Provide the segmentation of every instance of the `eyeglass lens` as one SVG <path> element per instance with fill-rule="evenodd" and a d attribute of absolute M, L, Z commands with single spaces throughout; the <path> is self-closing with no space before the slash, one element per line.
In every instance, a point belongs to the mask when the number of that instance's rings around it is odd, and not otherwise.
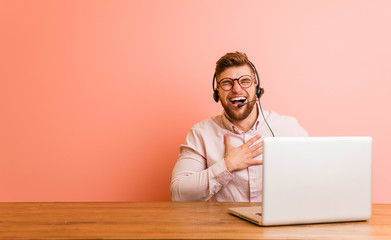
<path fill-rule="evenodd" d="M 222 79 L 219 83 L 222 89 L 227 91 L 232 89 L 232 88 L 234 85 L 234 81 L 236 81 L 237 80 L 239 84 L 242 88 L 247 88 L 251 86 L 253 81 L 253 80 L 252 76 L 247 75 L 243 75 L 237 79 L 227 78 Z"/>

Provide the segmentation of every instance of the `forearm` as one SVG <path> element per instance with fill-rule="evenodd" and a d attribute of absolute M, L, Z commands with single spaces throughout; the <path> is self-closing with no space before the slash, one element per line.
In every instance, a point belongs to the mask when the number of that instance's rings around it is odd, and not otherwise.
<path fill-rule="evenodd" d="M 173 201 L 206 201 L 212 197 L 215 194 L 225 185 L 231 180 L 233 176 L 228 171 L 225 165 L 224 160 L 222 160 L 209 167 L 209 168 L 198 171 L 192 172 L 187 170 L 185 171 L 183 170 L 188 163 L 186 160 L 180 160 L 176 165 L 174 169 L 173 174 L 172 181 L 170 186 L 171 190 L 171 197 Z"/>
<path fill-rule="evenodd" d="M 171 182 L 171 197 L 173 201 L 207 201 L 211 197 L 209 193 L 209 187 L 207 179 L 208 169 L 200 172 L 185 176 L 179 177 Z"/>

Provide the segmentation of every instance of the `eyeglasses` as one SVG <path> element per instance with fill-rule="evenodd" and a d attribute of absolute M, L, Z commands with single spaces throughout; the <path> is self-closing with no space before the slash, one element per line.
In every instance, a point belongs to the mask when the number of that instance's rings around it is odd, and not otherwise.
<path fill-rule="evenodd" d="M 218 82 L 218 84 L 223 90 L 228 91 L 232 89 L 234 85 L 234 81 L 236 81 L 237 80 L 239 84 L 242 88 L 250 88 L 254 80 L 254 77 L 250 75 L 244 75 L 240 77 L 235 79 L 229 78 L 224 78 Z"/>

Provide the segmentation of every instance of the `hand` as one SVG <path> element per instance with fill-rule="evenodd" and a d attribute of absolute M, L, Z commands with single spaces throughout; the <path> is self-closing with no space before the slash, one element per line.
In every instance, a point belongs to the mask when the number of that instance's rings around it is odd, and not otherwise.
<path fill-rule="evenodd" d="M 262 160 L 254 160 L 254 158 L 262 154 L 263 154 L 263 141 L 253 145 L 255 142 L 261 138 L 261 135 L 257 135 L 252 138 L 246 143 L 239 147 L 232 147 L 228 134 L 224 135 L 225 150 L 225 154 L 224 158 L 228 171 L 232 172 L 233 171 L 245 169 L 249 166 L 254 165 L 258 165 L 262 164 Z"/>

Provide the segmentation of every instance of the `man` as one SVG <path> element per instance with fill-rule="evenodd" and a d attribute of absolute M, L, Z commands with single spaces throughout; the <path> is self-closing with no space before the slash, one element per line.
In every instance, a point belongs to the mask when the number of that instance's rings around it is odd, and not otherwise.
<path fill-rule="evenodd" d="M 288 136 L 308 136 L 307 132 L 302 128 L 294 118 L 287 116 L 283 116 L 271 111 L 265 111 L 264 118 L 260 105 L 255 102 L 263 95 L 263 90 L 259 85 L 259 81 L 255 67 L 248 59 L 245 53 L 235 52 L 226 54 L 217 61 L 215 73 L 214 96 L 215 101 L 220 101 L 224 110 L 222 114 L 203 121 L 193 126 L 187 136 L 185 144 L 180 146 L 180 153 L 172 174 L 171 189 L 171 196 L 173 201 L 214 201 L 237 202 L 260 202 L 262 198 L 262 170 L 263 138 L 275 136 L 279 137 Z"/>

